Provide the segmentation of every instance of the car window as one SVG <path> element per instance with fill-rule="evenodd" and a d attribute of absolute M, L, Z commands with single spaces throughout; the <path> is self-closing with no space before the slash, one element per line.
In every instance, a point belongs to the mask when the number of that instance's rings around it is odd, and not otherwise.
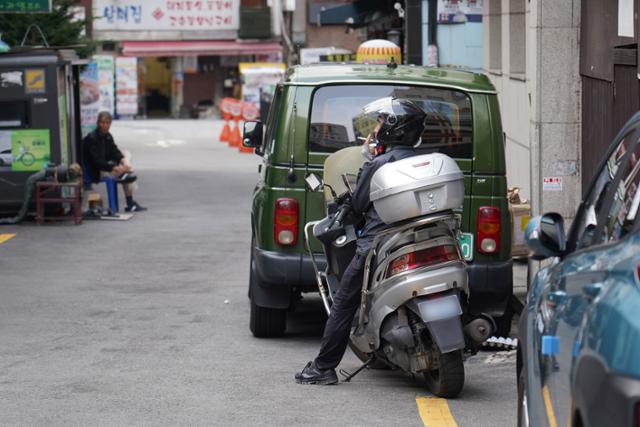
<path fill-rule="evenodd" d="M 613 193 L 611 202 L 606 214 L 603 219 L 603 229 L 601 237 L 601 241 L 606 242 L 611 242 L 619 240 L 632 230 L 636 217 L 640 200 L 640 192 L 637 191 L 640 183 L 640 145 L 636 145 L 627 155 L 621 168 L 621 173 L 619 181 L 615 189 L 610 189 Z"/>
<path fill-rule="evenodd" d="M 362 114 L 363 107 L 370 102 L 380 98 L 390 96 L 410 99 L 417 103 L 427 114 L 425 131 L 422 136 L 422 143 L 418 151 L 431 152 L 441 152 L 455 158 L 473 158 L 472 113 L 471 101 L 467 95 L 460 91 L 436 88 L 386 85 L 341 85 L 322 87 L 315 91 L 312 106 L 309 134 L 309 149 L 313 152 L 333 152 L 342 148 L 362 144 L 368 135 L 362 135 L 358 121 Z"/>
<path fill-rule="evenodd" d="M 638 200 L 636 196 L 640 178 L 640 148 L 637 144 L 638 133 L 630 132 L 624 137 L 613 151 L 600 171 L 575 220 L 572 233 L 576 240 L 575 247 L 582 248 L 601 243 L 618 240 L 631 230 L 636 216 Z"/>
<path fill-rule="evenodd" d="M 280 114 L 278 114 L 282 101 L 283 85 L 277 85 L 269 110 L 268 117 L 267 117 L 265 134 L 263 144 L 265 148 L 264 153 L 270 153 L 273 145 L 279 121 Z"/>

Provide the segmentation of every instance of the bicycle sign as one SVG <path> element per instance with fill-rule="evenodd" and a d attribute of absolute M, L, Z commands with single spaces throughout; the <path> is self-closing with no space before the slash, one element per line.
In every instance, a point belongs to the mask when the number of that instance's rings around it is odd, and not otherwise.
<path fill-rule="evenodd" d="M 11 164 L 13 171 L 23 172 L 36 171 L 48 166 L 51 158 L 50 149 L 50 139 L 49 130 L 45 129 L 30 129 L 28 130 L 16 130 L 12 131 L 11 140 L 12 145 L 11 150 L 13 160 Z"/>

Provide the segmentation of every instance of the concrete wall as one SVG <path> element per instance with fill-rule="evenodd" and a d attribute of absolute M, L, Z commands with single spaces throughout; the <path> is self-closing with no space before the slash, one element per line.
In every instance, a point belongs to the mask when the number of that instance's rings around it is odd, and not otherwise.
<path fill-rule="evenodd" d="M 527 57 L 532 64 L 526 68 L 535 78 L 535 89 L 531 91 L 532 109 L 530 136 L 532 150 L 531 164 L 532 204 L 536 213 L 556 211 L 568 219 L 573 218 L 581 197 L 581 177 L 580 173 L 581 143 L 581 82 L 579 71 L 580 0 L 568 0 L 560 2 L 549 0 L 532 0 L 527 11 L 529 18 L 527 22 L 529 34 L 535 34 L 536 51 Z M 562 191 L 548 191 L 543 188 L 543 177 L 560 177 L 562 181 Z"/>
<path fill-rule="evenodd" d="M 511 61 L 511 50 L 523 53 L 530 50 L 523 46 L 526 40 L 523 36 L 526 27 L 522 25 L 517 29 L 511 25 L 524 16 L 524 9 L 515 5 L 509 0 L 486 0 L 484 4 L 483 24 L 484 28 L 483 40 L 484 44 L 484 70 L 496 87 L 500 103 L 503 129 L 505 133 L 505 150 L 507 162 L 507 181 L 509 187 L 519 187 L 521 196 L 527 199 L 531 198 L 530 167 L 530 138 L 529 133 L 531 108 L 529 97 L 530 90 L 528 81 L 531 77 L 521 68 L 521 63 L 526 62 L 523 57 L 521 61 Z"/>

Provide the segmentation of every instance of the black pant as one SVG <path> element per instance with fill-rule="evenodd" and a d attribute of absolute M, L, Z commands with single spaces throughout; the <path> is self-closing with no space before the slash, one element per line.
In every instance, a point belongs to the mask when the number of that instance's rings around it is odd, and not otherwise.
<path fill-rule="evenodd" d="M 329 317 L 326 323 L 319 353 L 315 360 L 316 366 L 321 369 L 336 368 L 340 362 L 346 350 L 354 316 L 359 306 L 361 299 L 361 293 L 366 255 L 356 254 L 344 272 L 339 288 L 334 298 Z"/>

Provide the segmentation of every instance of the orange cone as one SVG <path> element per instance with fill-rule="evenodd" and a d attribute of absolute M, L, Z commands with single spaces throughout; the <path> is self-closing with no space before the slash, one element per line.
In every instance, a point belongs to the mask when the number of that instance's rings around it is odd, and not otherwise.
<path fill-rule="evenodd" d="M 231 132 L 229 140 L 229 145 L 235 147 L 239 147 L 241 144 L 241 137 L 238 124 L 237 121 L 234 121 L 234 127 L 231 131 Z"/>
<path fill-rule="evenodd" d="M 219 137 L 220 142 L 228 142 L 231 131 L 230 129 L 229 122 L 227 121 L 225 121 L 225 123 L 221 133 Z"/>

